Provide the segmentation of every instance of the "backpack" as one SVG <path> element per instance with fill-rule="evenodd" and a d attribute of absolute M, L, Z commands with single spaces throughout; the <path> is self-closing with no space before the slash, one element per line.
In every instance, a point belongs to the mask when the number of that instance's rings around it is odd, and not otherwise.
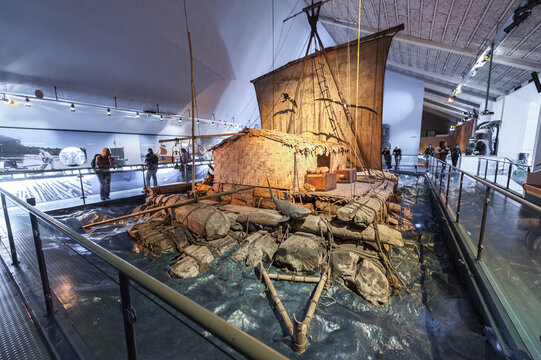
<path fill-rule="evenodd" d="M 96 164 L 97 157 L 101 154 L 95 154 L 93 159 L 91 161 L 91 168 L 95 170 L 97 165 Z"/>

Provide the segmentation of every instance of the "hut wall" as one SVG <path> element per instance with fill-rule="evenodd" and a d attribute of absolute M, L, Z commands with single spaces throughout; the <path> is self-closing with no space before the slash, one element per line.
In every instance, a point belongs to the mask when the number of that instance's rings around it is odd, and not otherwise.
<path fill-rule="evenodd" d="M 214 150 L 214 181 L 218 183 L 251 185 L 258 186 L 267 186 L 266 176 L 268 176 L 272 187 L 287 189 L 293 189 L 294 173 L 294 149 L 279 142 L 259 137 L 244 136 L 231 143 Z M 304 185 L 304 174 L 308 167 L 315 167 L 317 156 L 297 154 L 297 168 L 299 172 L 299 185 Z"/>

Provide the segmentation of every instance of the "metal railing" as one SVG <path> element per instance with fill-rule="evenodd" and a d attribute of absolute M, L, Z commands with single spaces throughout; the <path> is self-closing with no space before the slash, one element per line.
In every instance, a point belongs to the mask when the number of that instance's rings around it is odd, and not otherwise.
<path fill-rule="evenodd" d="M 491 181 L 472 174 L 439 159 L 430 156 L 426 177 L 432 184 L 432 188 L 437 194 L 451 220 L 453 216 L 457 227 L 461 228 L 461 236 L 467 238 L 466 243 L 470 244 L 472 261 L 483 268 L 486 273 L 491 273 L 495 270 L 484 262 L 485 238 L 487 227 L 488 206 L 496 193 L 502 196 L 505 205 L 509 199 L 515 202 L 521 207 L 517 212 L 528 212 L 530 216 L 541 218 L 541 207 Z M 528 344 L 533 353 L 541 354 L 541 348 L 539 344 L 541 337 L 538 333 L 536 338 L 531 336 L 524 325 L 524 319 L 514 307 L 513 302 L 507 299 L 509 294 L 503 291 L 503 286 L 499 283 L 498 276 L 486 277 L 491 279 L 491 287 L 498 296 L 508 300 L 500 300 L 505 304 L 504 309 L 513 320 L 510 320 L 517 329 L 522 329 L 520 335 L 523 341 Z M 473 189 L 478 190 L 477 184 L 484 186 L 482 198 L 482 209 L 478 235 L 477 239 L 473 239 L 473 232 L 472 224 L 475 220 L 470 213 L 467 218 L 468 224 L 464 223 L 461 216 L 461 208 L 463 201 L 465 179 L 469 179 L 475 185 Z M 507 226 L 506 219 L 494 218 L 494 216 L 502 216 L 493 212 L 493 223 L 501 223 Z M 451 186 L 455 189 L 453 196 L 449 196 Z M 500 253 L 502 259 L 506 259 L 505 250 Z M 456 199 L 454 210 L 450 201 Z M 469 227 L 472 231 L 468 231 L 465 227 Z M 472 206 L 471 200 L 467 206 Z M 510 241 L 507 237 L 503 239 Z M 455 182 L 453 185 L 451 179 Z"/>
<path fill-rule="evenodd" d="M 504 160 L 478 157 L 478 163 L 476 175 L 498 186 L 521 196 L 522 193 L 509 187 L 512 179 L 513 169 L 517 172 L 521 172 L 525 175 L 531 171 L 531 167 L 527 165 L 514 162 L 506 158 Z M 503 176 L 505 176 L 507 171 L 507 176 L 503 178 L 505 185 L 498 183 L 498 175 Z M 489 173 L 489 164 L 494 164 L 494 171 L 492 174 L 492 167 Z M 516 182 L 520 185 L 523 185 L 525 179 L 520 182 Z M 493 179 L 488 176 L 494 175 Z M 484 160 L 484 167 L 483 163 Z"/>
<path fill-rule="evenodd" d="M 121 304 L 125 333 L 125 341 L 129 359 L 137 359 L 137 347 L 135 339 L 135 310 L 131 307 L 130 288 L 130 281 L 136 283 L 163 302 L 193 321 L 214 336 L 248 358 L 259 359 L 287 359 L 283 355 L 219 317 L 202 306 L 171 288 L 68 227 L 62 223 L 39 210 L 34 207 L 35 199 L 28 199 L 26 203 L 0 187 L 0 194 L 12 259 L 14 265 L 19 263 L 12 232 L 6 199 L 25 211 L 29 214 L 45 301 L 48 316 L 54 316 L 53 299 L 46 268 L 46 261 L 43 252 L 37 219 L 39 219 L 52 229 L 58 231 L 101 258 L 118 272 Z"/>
<path fill-rule="evenodd" d="M 96 175 L 95 169 L 88 167 L 81 168 L 50 170 L 20 170 L 0 172 L 0 183 L 4 182 L 15 181 L 28 180 L 49 179 L 63 177 L 76 177 L 78 180 L 77 185 L 80 196 L 77 195 L 85 206 L 88 193 L 85 189 L 83 178 Z M 143 164 L 134 164 L 132 165 L 124 165 L 110 171 L 113 174 L 125 174 L 138 172 L 142 172 L 142 184 L 141 188 L 147 187 L 146 180 L 146 173 L 147 167 Z M 158 171 L 163 170 L 172 170 L 179 167 L 179 164 L 169 163 L 158 165 Z M 213 160 L 199 160 L 195 162 L 196 168 L 198 167 L 212 164 Z M 188 170 L 185 170 L 185 177 L 187 180 L 187 174 Z M 191 162 L 186 165 L 190 166 Z"/>
<path fill-rule="evenodd" d="M 416 172 L 424 171 L 426 168 L 428 162 L 428 158 L 423 155 L 417 154 L 403 154 L 397 164 L 394 156 L 392 156 L 392 170 L 401 171 L 406 171 L 412 169 Z M 382 155 L 382 168 L 387 169 L 386 165 L 385 160 Z"/>

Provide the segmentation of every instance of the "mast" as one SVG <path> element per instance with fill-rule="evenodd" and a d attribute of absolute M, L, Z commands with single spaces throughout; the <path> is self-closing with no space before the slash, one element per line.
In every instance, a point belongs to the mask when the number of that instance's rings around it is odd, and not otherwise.
<path fill-rule="evenodd" d="M 198 200 L 197 193 L 195 189 L 195 139 L 196 141 L 195 132 L 195 93 L 194 86 L 193 63 L 193 58 L 191 37 L 191 33 L 189 31 L 188 34 L 189 46 L 190 54 L 191 76 L 191 80 L 192 112 L 192 129 L 191 127 L 192 134 L 192 138 L 191 136 L 192 142 L 192 191 L 196 200 Z"/>

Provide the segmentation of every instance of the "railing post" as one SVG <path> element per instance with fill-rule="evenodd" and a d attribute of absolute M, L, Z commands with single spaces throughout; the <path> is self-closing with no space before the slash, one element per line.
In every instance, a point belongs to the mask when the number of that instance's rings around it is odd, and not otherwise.
<path fill-rule="evenodd" d="M 130 279 L 126 275 L 119 271 L 119 283 L 120 287 L 121 303 L 122 309 L 126 343 L 128 355 L 128 359 L 132 360 L 137 358 L 137 353 L 135 333 L 134 324 L 136 321 L 136 316 L 135 309 L 131 305 L 131 300 L 129 288 L 130 286 Z"/>
<path fill-rule="evenodd" d="M 479 158 L 478 161 L 478 165 L 476 175 L 479 176 L 480 170 L 481 160 L 483 159 Z"/>
<path fill-rule="evenodd" d="M 147 186 L 146 187 L 146 182 L 145 171 L 144 166 L 142 166 L 143 183 L 144 187 L 143 188 L 144 190 Z"/>
<path fill-rule="evenodd" d="M 451 169 L 451 167 L 448 172 L 447 182 L 446 197 L 446 206 L 448 203 L 449 188 L 450 184 Z"/>
<path fill-rule="evenodd" d="M 84 190 L 83 177 L 79 168 L 78 171 L 79 175 L 78 176 L 80 180 L 81 194 L 82 194 L 81 199 L 83 200 L 83 204 L 86 205 L 86 201 L 85 200 L 86 198 Z"/>
<path fill-rule="evenodd" d="M 19 264 L 19 261 L 17 256 L 16 249 L 13 236 L 9 217 L 7 204 L 6 199 L 4 194 L 2 192 L 1 196 L 2 208 L 3 210 L 6 227 L 6 232 L 7 232 L 10 249 L 12 260 L 12 264 L 15 265 Z"/>
<path fill-rule="evenodd" d="M 29 213 L 32 231 L 37 257 L 40 274 L 44 295 L 47 313 L 48 316 L 52 316 L 54 313 L 51 291 L 48 278 L 45 260 L 42 247 L 42 242 L 40 236 L 39 228 L 37 218 L 33 213 Z M 35 198 L 29 198 L 25 201 L 32 206 L 36 206 Z"/>
<path fill-rule="evenodd" d="M 484 206 L 483 211 L 480 231 L 478 243 L 477 261 L 481 261 L 482 257 L 482 251 L 484 247 L 483 243 L 484 241 L 484 236 L 486 224 L 486 220 L 488 208 L 489 201 L 490 187 L 486 185 L 486 191 L 484 199 Z"/>
<path fill-rule="evenodd" d="M 486 163 L 485 170 L 484 179 L 486 180 L 488 168 L 488 159 L 485 159 Z"/>
<path fill-rule="evenodd" d="M 509 165 L 508 177 L 507 180 L 506 189 L 509 189 L 511 175 L 512 173 L 512 168 L 513 164 L 511 162 Z"/>
<path fill-rule="evenodd" d="M 459 220 L 460 213 L 461 199 L 462 195 L 463 183 L 464 173 L 462 172 L 461 174 L 460 181 L 458 198 L 456 214 L 456 221 L 458 224 Z"/>
<path fill-rule="evenodd" d="M 496 161 L 495 175 L 494 180 L 495 185 L 497 182 L 497 176 L 499 165 L 499 161 Z"/>
<path fill-rule="evenodd" d="M 444 166 L 445 166 L 442 162 L 441 172 L 439 178 L 440 176 L 440 181 L 439 190 L 441 194 L 442 189 L 442 185 L 444 170 Z"/>

